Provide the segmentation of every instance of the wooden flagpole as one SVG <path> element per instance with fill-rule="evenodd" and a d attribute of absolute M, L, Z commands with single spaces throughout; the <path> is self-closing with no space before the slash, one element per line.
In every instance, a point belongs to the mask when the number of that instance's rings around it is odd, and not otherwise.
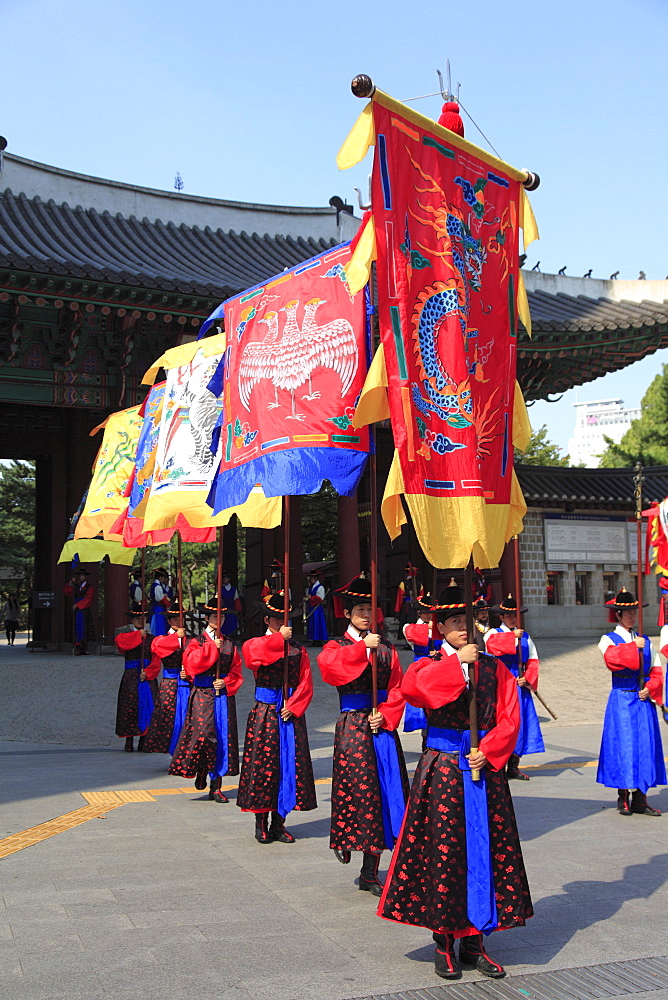
<path fill-rule="evenodd" d="M 642 465 L 639 461 L 635 466 L 634 487 L 636 507 L 637 542 L 637 582 L 636 586 L 638 606 L 637 633 L 640 637 L 644 635 L 643 620 L 643 562 L 642 539 L 642 509 L 643 503 L 642 494 L 644 478 Z M 645 686 L 646 682 L 644 664 L 644 649 L 638 649 L 639 662 L 638 688 L 640 692 Z"/>
<path fill-rule="evenodd" d="M 378 535 L 377 494 L 377 468 L 375 448 L 375 434 L 370 427 L 370 442 L 372 449 L 369 458 L 370 480 L 370 504 L 371 508 L 370 529 L 370 563 L 371 585 L 371 633 L 377 633 L 377 605 L 378 597 L 377 574 Z M 372 677 L 372 712 L 376 713 L 378 705 L 378 688 L 377 649 L 373 648 L 370 652 L 370 657 Z"/>
<path fill-rule="evenodd" d="M 223 526 L 217 526 L 218 553 L 217 578 L 217 617 L 216 638 L 220 639 L 221 620 L 222 616 L 221 611 L 222 569 L 223 557 Z M 216 668 L 216 680 L 220 679 L 220 648 Z M 220 696 L 223 690 L 216 690 L 216 696 Z"/>
<path fill-rule="evenodd" d="M 289 621 L 289 602 L 290 574 L 289 570 L 290 556 L 290 536 L 291 528 L 290 517 L 291 513 L 290 496 L 286 495 L 283 499 L 284 515 L 283 519 L 284 525 L 284 602 L 283 625 L 288 627 Z M 288 640 L 284 640 L 283 687 L 283 700 L 284 706 L 289 697 L 289 645 Z"/>
<path fill-rule="evenodd" d="M 471 752 L 478 750 L 479 739 L 478 732 L 476 690 L 476 683 L 475 672 L 478 660 L 468 666 L 469 686 L 469 721 Z M 477 644 L 475 635 L 473 611 L 472 589 L 473 581 L 473 556 L 471 556 L 465 570 L 464 584 L 466 608 L 467 642 Z M 473 781 L 480 779 L 480 771 L 472 768 L 471 774 Z"/>
<path fill-rule="evenodd" d="M 182 562 L 182 539 L 179 531 L 177 529 L 177 580 L 179 608 L 179 628 L 184 629 L 183 593 Z M 182 648 L 184 644 L 183 639 L 179 639 L 179 644 Z"/>

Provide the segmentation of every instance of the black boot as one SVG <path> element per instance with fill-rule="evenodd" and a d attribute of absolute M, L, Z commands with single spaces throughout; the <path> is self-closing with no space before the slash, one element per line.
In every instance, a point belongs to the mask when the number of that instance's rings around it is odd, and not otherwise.
<path fill-rule="evenodd" d="M 222 777 L 218 777 L 211 780 L 208 798 L 221 804 L 225 804 L 229 802 L 228 797 L 221 791 Z"/>
<path fill-rule="evenodd" d="M 138 752 L 148 752 L 146 749 L 146 734 L 139 737 L 137 748 Z"/>
<path fill-rule="evenodd" d="M 351 860 L 351 853 L 349 850 L 341 849 L 334 849 L 334 854 L 338 861 L 343 864 L 349 864 Z"/>
<path fill-rule="evenodd" d="M 124 752 L 134 752 L 134 744 L 133 737 L 127 737 L 125 740 Z"/>
<path fill-rule="evenodd" d="M 195 788 L 198 790 L 202 790 L 206 789 L 207 785 L 207 770 L 198 771 L 195 780 Z"/>
<path fill-rule="evenodd" d="M 268 827 L 268 813 L 258 813 L 254 815 L 256 819 L 255 830 L 255 839 L 262 844 L 268 844 L 272 842 L 272 838 L 269 834 Z"/>
<path fill-rule="evenodd" d="M 629 790 L 625 789 L 618 789 L 617 811 L 622 815 L 627 816 L 631 816 L 630 795 Z"/>
<path fill-rule="evenodd" d="M 368 852 L 363 852 L 363 864 L 360 872 L 359 885 L 359 890 L 369 891 L 375 896 L 381 897 L 383 888 L 377 877 L 380 855 Z"/>
<path fill-rule="evenodd" d="M 531 780 L 527 774 L 519 770 L 519 764 L 520 760 L 519 756 L 515 754 L 511 754 L 507 764 L 506 775 L 509 780 L 513 779 L 525 781 Z"/>
<path fill-rule="evenodd" d="M 450 934 L 439 934 L 434 931 L 433 938 L 436 944 L 435 959 L 435 971 L 438 976 L 445 979 L 460 979 L 462 974 L 460 965 L 454 953 L 454 937 Z"/>
<path fill-rule="evenodd" d="M 271 823 L 269 829 L 269 835 L 271 839 L 286 844 L 290 844 L 295 842 L 295 837 L 285 829 L 284 822 L 284 818 L 277 812 L 272 812 Z"/>
<path fill-rule="evenodd" d="M 486 954 L 483 943 L 483 935 L 480 933 L 465 937 L 460 940 L 459 959 L 462 964 L 472 965 L 485 976 L 496 979 L 505 977 L 506 973 L 502 966 L 493 960 Z"/>
<path fill-rule="evenodd" d="M 661 816 L 661 811 L 650 806 L 647 801 L 646 794 L 638 790 L 634 790 L 632 794 L 631 805 L 631 812 L 651 816 Z"/>

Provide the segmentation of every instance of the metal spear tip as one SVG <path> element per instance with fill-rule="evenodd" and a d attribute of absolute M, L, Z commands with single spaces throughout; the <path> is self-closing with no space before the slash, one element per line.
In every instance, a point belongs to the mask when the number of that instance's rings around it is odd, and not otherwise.
<path fill-rule="evenodd" d="M 372 97 L 376 89 L 376 87 L 372 79 L 367 74 L 359 74 L 351 81 L 351 90 L 354 95 L 359 98 L 368 98 Z"/>
<path fill-rule="evenodd" d="M 525 168 L 526 173 L 526 177 L 522 183 L 524 188 L 529 191 L 534 191 L 540 186 L 540 178 L 538 174 Z"/>

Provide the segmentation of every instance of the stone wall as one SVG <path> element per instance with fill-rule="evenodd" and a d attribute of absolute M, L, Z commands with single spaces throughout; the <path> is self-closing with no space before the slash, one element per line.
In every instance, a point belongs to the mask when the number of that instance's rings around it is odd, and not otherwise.
<path fill-rule="evenodd" d="M 547 569 L 544 539 L 544 513 L 563 513 L 563 509 L 530 509 L 524 519 L 524 529 L 520 536 L 520 556 L 524 605 L 528 608 L 527 626 L 533 636 L 540 637 L 555 637 L 566 634 L 582 638 L 600 636 L 607 628 L 607 611 L 605 607 L 604 579 L 605 567 L 603 563 L 588 566 L 586 571 L 588 582 L 588 604 L 576 604 L 576 563 L 567 563 L 567 568 L 560 573 L 560 603 L 552 606 L 547 604 Z M 643 585 L 644 600 L 650 603 L 644 610 L 644 629 L 651 635 L 657 632 L 658 590 L 655 576 L 645 577 Z M 635 594 L 636 588 L 635 564 L 624 563 L 621 570 L 615 573 L 616 591 L 624 586 Z M 601 517 L 627 516 L 627 512 L 601 511 Z M 575 510 L 571 513 L 591 515 L 596 512 Z"/>

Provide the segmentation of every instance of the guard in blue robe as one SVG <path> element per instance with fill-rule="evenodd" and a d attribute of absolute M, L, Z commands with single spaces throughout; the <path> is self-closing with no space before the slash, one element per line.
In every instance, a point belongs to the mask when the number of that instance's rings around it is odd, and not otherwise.
<path fill-rule="evenodd" d="M 325 589 L 320 580 L 318 574 L 310 574 L 309 579 L 307 613 L 307 642 L 321 644 L 327 642 L 329 638 L 324 607 Z"/>
<path fill-rule="evenodd" d="M 638 614 L 638 602 L 634 595 L 623 588 L 613 600 L 606 603 L 617 626 L 600 639 L 599 648 L 612 675 L 612 685 L 605 712 L 596 782 L 618 790 L 617 809 L 621 815 L 629 816 L 635 813 L 660 817 L 661 811 L 648 805 L 646 794 L 648 788 L 667 784 L 661 735 L 655 706 L 663 704 L 663 673 L 659 657 L 647 636 L 638 634 L 635 628 Z"/>
<path fill-rule="evenodd" d="M 540 663 L 535 645 L 528 632 L 518 627 L 518 614 L 526 614 L 527 608 L 518 609 L 516 600 L 511 594 L 497 606 L 492 609 L 501 619 L 500 627 L 490 629 L 485 635 L 485 644 L 488 652 L 502 660 L 517 679 L 520 709 L 520 728 L 515 749 L 508 761 L 507 778 L 528 781 L 530 776 L 519 769 L 520 758 L 526 754 L 541 753 L 545 748 L 539 721 L 531 691 L 537 689 Z"/>

